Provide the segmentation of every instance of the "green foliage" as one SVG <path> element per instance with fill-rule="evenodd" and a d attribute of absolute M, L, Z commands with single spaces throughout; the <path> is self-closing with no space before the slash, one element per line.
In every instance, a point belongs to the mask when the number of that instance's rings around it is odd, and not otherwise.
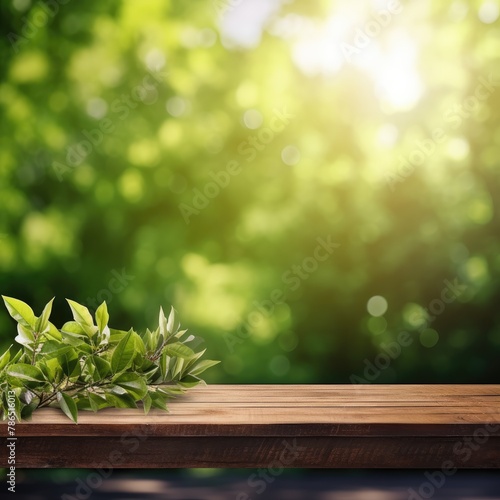
<path fill-rule="evenodd" d="M 41 407 L 58 406 L 72 421 L 77 422 L 79 409 L 97 411 L 105 407 L 136 408 L 140 401 L 146 414 L 151 407 L 165 409 L 168 399 L 203 382 L 198 376 L 219 361 L 199 360 L 205 351 L 196 352 L 185 344 L 195 340 L 194 335 L 181 340 L 187 330 L 180 331 L 175 310 L 171 309 L 168 320 L 160 308 L 160 326 L 155 330 L 139 335 L 132 328 L 128 332 L 110 329 L 108 325 L 109 317 L 106 302 L 102 303 L 97 310 L 94 319 L 87 308 L 68 299 L 74 320 L 67 323 L 59 330 L 49 322 L 53 299 L 46 306 L 40 316 L 36 317 L 31 308 L 22 301 L 3 296 L 9 314 L 18 322 L 18 334 L 15 340 L 23 347 L 11 358 L 11 347 L 0 356 L 0 388 L 3 396 L 0 400 L 0 412 L 4 420 L 8 414 L 7 394 L 9 389 L 16 392 L 16 415 L 20 418 L 29 418 L 34 410 Z"/>
<path fill-rule="evenodd" d="M 479 12 L 494 9 L 494 1 L 400 2 L 404 9 L 348 61 L 341 44 L 353 44 L 391 2 L 349 1 L 240 2 L 236 0 L 112 0 L 104 2 L 0 1 L 0 218 L 0 280 L 2 293 L 36 305 L 55 294 L 80 298 L 93 313 L 105 299 L 117 325 L 155 324 L 158 310 L 150 304 L 172 303 L 209 344 L 212 357 L 225 361 L 207 374 L 207 382 L 219 383 L 347 383 L 404 331 L 411 333 L 412 342 L 375 381 L 387 383 L 493 383 L 500 380 L 500 315 L 495 312 L 500 298 L 500 88 L 476 103 L 474 94 L 481 81 L 500 80 L 500 21 L 482 23 Z M 457 277 L 468 289 L 438 316 L 432 312 L 445 284 Z M 341 246 L 313 272 L 300 275 L 311 264 L 317 238 L 329 236 Z M 373 295 L 383 295 L 389 306 L 383 317 L 372 317 L 365 306 Z M 8 313 L 0 314 L 0 353 L 11 344 Z M 51 318 L 58 326 L 65 322 L 65 304 L 55 302 Z M 69 324 L 66 331 L 75 345 L 81 344 L 78 325 Z M 252 46 L 234 46 L 233 37 L 252 34 Z M 301 153 L 297 163 L 284 161 L 290 145 Z M 123 271 L 134 278 L 133 287 L 115 279 Z M 280 289 L 285 302 L 273 305 L 272 291 Z M 403 103 L 416 89 L 422 92 L 417 102 Z M 428 142 L 442 130 L 446 133 L 439 145 Z M 180 207 L 187 206 L 195 210 L 186 222 Z M 402 110 L 386 104 L 392 100 L 403 100 Z M 60 5 L 54 17 L 43 6 Z M 279 121 L 279 113 L 293 115 L 287 123 Z M 284 130 L 270 136 L 271 123 Z M 120 335 L 110 331 L 115 346 Z M 432 348 L 428 338 L 440 338 Z"/>

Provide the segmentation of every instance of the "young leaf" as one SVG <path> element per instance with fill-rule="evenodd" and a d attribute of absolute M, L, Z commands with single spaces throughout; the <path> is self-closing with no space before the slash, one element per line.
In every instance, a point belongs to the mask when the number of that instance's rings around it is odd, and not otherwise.
<path fill-rule="evenodd" d="M 127 335 L 128 331 L 118 330 L 110 328 L 110 333 L 109 344 L 111 345 L 118 344 L 120 340 Z"/>
<path fill-rule="evenodd" d="M 70 307 L 75 321 L 83 326 L 85 325 L 90 327 L 94 326 L 93 319 L 88 309 L 84 306 L 72 300 L 66 299 Z"/>
<path fill-rule="evenodd" d="M 12 318 L 25 327 L 30 328 L 34 328 L 35 326 L 36 318 L 33 311 L 30 306 L 20 300 L 5 296 L 2 296 L 7 309 Z"/>
<path fill-rule="evenodd" d="M 162 338 L 162 341 L 168 337 L 167 322 L 167 318 L 166 318 L 162 307 L 160 307 L 159 318 L 159 334 Z"/>
<path fill-rule="evenodd" d="M 116 347 L 113 353 L 111 360 L 111 365 L 112 373 L 114 374 L 124 370 L 132 363 L 135 353 L 135 340 L 132 335 L 133 331 L 131 329 L 120 341 Z"/>
<path fill-rule="evenodd" d="M 189 374 L 193 376 L 197 376 L 199 375 L 209 368 L 216 365 L 220 363 L 220 361 L 208 360 L 202 360 L 190 370 L 189 369 Z"/>
<path fill-rule="evenodd" d="M 184 367 L 185 359 L 178 357 L 179 358 L 174 358 L 174 362 L 173 366 L 171 370 L 171 378 L 174 379 L 178 375 L 180 375 Z"/>
<path fill-rule="evenodd" d="M 77 423 L 78 415 L 78 410 L 75 402 L 70 396 L 66 394 L 61 392 L 57 392 L 57 400 L 61 409 L 73 422 Z"/>
<path fill-rule="evenodd" d="M 61 341 L 62 340 L 62 336 L 58 329 L 49 321 L 49 326 L 47 331 L 45 334 L 46 338 L 51 338 L 55 340 Z"/>
<path fill-rule="evenodd" d="M 53 297 L 47 304 L 42 312 L 40 316 L 36 321 L 35 327 L 35 331 L 40 334 L 46 332 L 49 328 L 49 320 L 52 309 L 52 306 L 54 299 Z"/>
<path fill-rule="evenodd" d="M 169 334 L 172 334 L 176 333 L 180 325 L 178 320 L 176 318 L 176 311 L 172 306 L 171 309 L 168 320 L 167 325 L 167 330 Z"/>
<path fill-rule="evenodd" d="M 62 337 L 68 336 L 75 337 L 80 337 L 85 338 L 87 335 L 83 328 L 80 324 L 75 321 L 68 321 L 62 326 L 61 331 Z"/>
<path fill-rule="evenodd" d="M 135 332 L 134 331 L 132 335 L 134 342 L 134 351 L 135 349 L 134 361 L 135 365 L 140 367 L 142 365 L 146 351 L 143 339 Z"/>
<path fill-rule="evenodd" d="M 35 342 L 33 331 L 28 327 L 23 326 L 21 323 L 18 323 L 17 328 L 18 334 L 15 338 L 15 341 L 21 345 L 31 347 Z"/>
<path fill-rule="evenodd" d="M 10 349 L 12 348 L 12 344 L 0 357 L 0 370 L 2 370 L 7 364 L 10 360 Z"/>
<path fill-rule="evenodd" d="M 171 359 L 167 354 L 165 351 L 163 351 L 160 358 L 159 363 L 160 371 L 162 380 L 165 380 L 167 376 L 170 364 Z"/>
<path fill-rule="evenodd" d="M 95 316 L 96 318 L 96 322 L 100 333 L 103 333 L 104 329 L 107 327 L 109 320 L 109 315 L 106 302 L 104 300 L 101 305 L 97 308 Z"/>

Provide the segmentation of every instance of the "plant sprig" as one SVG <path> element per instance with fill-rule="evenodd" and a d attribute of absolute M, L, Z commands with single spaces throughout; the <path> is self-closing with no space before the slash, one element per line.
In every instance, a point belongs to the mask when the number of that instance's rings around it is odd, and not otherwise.
<path fill-rule="evenodd" d="M 146 415 L 152 407 L 166 410 L 169 399 L 183 393 L 187 389 L 205 382 L 199 377 L 205 370 L 215 365 L 220 361 L 200 360 L 206 350 L 197 352 L 187 344 L 197 339 L 194 335 L 186 336 L 187 330 L 181 330 L 173 307 L 167 319 L 161 307 L 158 328 L 140 335 L 132 329 L 126 331 L 113 329 L 108 326 L 109 318 L 106 302 L 101 303 L 93 318 L 87 307 L 67 299 L 73 315 L 73 321 L 66 322 L 59 330 L 50 321 L 53 299 L 45 306 L 40 316 L 36 317 L 30 306 L 18 299 L 2 296 L 9 313 L 17 322 L 17 335 L 14 340 L 23 347 L 12 355 L 12 344 L 0 357 L 0 415 L 6 420 L 8 413 L 8 391 L 14 391 L 16 396 L 15 412 L 18 420 L 28 419 L 37 408 L 49 406 L 59 407 L 71 420 L 77 423 L 79 410 L 91 410 L 95 412 L 106 407 L 125 408 L 137 408 L 137 403 L 141 402 Z"/>

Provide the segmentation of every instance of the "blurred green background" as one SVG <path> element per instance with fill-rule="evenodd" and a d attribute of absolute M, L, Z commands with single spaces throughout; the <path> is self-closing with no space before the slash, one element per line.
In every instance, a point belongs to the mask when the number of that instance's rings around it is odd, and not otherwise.
<path fill-rule="evenodd" d="M 102 2 L 1 0 L 0 59 L 0 293 L 28 301 L 38 314 L 51 296 L 57 296 L 52 322 L 59 325 L 69 317 L 65 296 L 94 308 L 102 300 L 107 300 L 114 328 L 155 327 L 159 305 L 177 307 L 184 326 L 203 337 L 210 358 L 223 361 L 206 376 L 210 383 L 349 383 L 360 378 L 368 382 L 499 382 L 500 339 L 499 164 L 500 142 L 500 33 L 498 1 L 382 2 L 250 0 L 179 1 L 155 0 Z M 15 326 L 5 310 L 0 313 L 0 344 L 7 347 L 15 335 Z M 405 331 L 406 344 L 394 347 Z"/>

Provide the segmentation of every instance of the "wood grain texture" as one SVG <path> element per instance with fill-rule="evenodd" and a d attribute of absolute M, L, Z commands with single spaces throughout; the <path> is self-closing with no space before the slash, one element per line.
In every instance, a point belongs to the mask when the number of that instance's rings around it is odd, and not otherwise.
<path fill-rule="evenodd" d="M 43 409 L 34 414 L 33 421 L 16 424 L 17 467 L 97 467 L 106 463 L 120 467 L 266 467 L 277 461 L 284 467 L 361 467 L 436 468 L 449 459 L 456 467 L 485 468 L 500 468 L 500 385 L 214 385 L 197 388 L 171 402 L 168 413 L 155 409 L 146 417 L 141 410 L 110 409 L 95 413 L 81 412 L 77 426 L 55 409 Z M 6 466 L 5 438 L 2 438 L 1 465 Z M 6 437 L 6 425 L 1 423 L 1 435 Z"/>

